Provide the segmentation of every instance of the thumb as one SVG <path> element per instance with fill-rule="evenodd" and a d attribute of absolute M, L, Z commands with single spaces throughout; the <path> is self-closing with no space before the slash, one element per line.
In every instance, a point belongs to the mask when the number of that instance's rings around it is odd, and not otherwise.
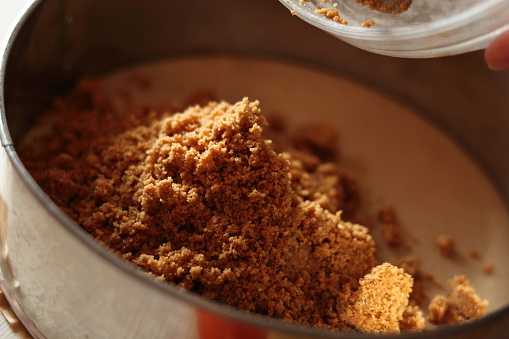
<path fill-rule="evenodd" d="M 485 60 L 488 67 L 492 70 L 496 71 L 505 70 L 509 69 L 509 30 L 500 35 L 494 39 L 486 49 L 484 53 Z"/>

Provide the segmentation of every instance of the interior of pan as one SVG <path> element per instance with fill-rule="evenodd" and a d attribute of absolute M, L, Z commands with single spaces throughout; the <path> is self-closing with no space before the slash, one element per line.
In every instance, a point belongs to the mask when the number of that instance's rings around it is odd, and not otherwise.
<path fill-rule="evenodd" d="M 40 113 L 47 106 L 54 95 L 65 91 L 81 76 L 99 75 L 149 62 L 192 55 L 227 54 L 246 57 L 261 57 L 294 63 L 317 69 L 322 73 L 337 75 L 391 96 L 454 137 L 457 143 L 473 157 L 502 197 L 509 196 L 508 160 L 504 155 L 509 139 L 504 127 L 509 117 L 509 103 L 504 99 L 508 92 L 507 76 L 489 73 L 484 68 L 479 54 L 436 60 L 409 60 L 391 59 L 358 51 L 297 20 L 280 5 L 270 1 L 232 5 L 229 1 L 202 2 L 193 8 L 193 16 L 184 15 L 189 9 L 184 5 L 153 2 L 144 5 L 95 2 L 70 2 L 56 0 L 43 2 L 23 27 L 13 47 L 6 66 L 5 89 L 5 105 L 10 134 L 15 144 L 20 141 Z M 502 301 L 496 308 L 507 316 L 507 302 Z M 493 232 L 489 238 L 497 236 Z"/>

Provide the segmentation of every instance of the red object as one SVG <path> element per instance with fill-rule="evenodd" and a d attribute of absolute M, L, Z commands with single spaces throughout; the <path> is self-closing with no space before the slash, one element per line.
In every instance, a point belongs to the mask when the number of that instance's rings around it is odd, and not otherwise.
<path fill-rule="evenodd" d="M 199 310 L 197 315 L 199 335 L 200 339 L 267 339 L 268 335 L 267 330 L 257 327 L 236 321 L 227 319 L 218 315 L 213 314 L 203 310 Z"/>

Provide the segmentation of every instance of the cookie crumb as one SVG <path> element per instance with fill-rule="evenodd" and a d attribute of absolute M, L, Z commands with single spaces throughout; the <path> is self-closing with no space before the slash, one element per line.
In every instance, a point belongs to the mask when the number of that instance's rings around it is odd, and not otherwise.
<path fill-rule="evenodd" d="M 453 277 L 447 282 L 451 288 L 451 292 L 446 295 L 439 295 L 434 297 L 430 303 L 428 309 L 430 314 L 429 319 L 430 322 L 437 325 L 449 324 L 453 324 L 480 317 L 484 315 L 488 304 L 488 300 L 481 300 L 468 280 L 463 275 Z"/>
<path fill-rule="evenodd" d="M 315 10 L 315 14 L 323 15 L 326 18 L 333 21 L 341 24 L 346 25 L 348 24 L 348 20 L 342 19 L 338 11 L 334 9 L 328 8 L 320 8 Z"/>
<path fill-rule="evenodd" d="M 373 19 L 370 20 L 361 22 L 361 27 L 369 28 L 375 25 L 375 20 Z"/>
<path fill-rule="evenodd" d="M 488 275 L 492 275 L 494 272 L 495 268 L 494 264 L 490 263 L 489 264 L 485 264 L 483 267 L 483 271 Z"/>
<path fill-rule="evenodd" d="M 449 257 L 449 258 L 453 256 L 455 252 L 455 242 L 453 238 L 447 235 L 441 234 L 443 235 L 439 235 L 436 239 L 436 243 L 440 251 L 441 255 L 445 257 Z"/>
<path fill-rule="evenodd" d="M 425 319 L 422 311 L 420 307 L 416 305 L 408 305 L 405 309 L 403 315 L 403 319 L 399 322 L 399 326 L 401 330 L 413 330 L 413 331 L 424 328 L 425 324 Z M 414 285 L 415 287 L 415 282 Z"/>
<path fill-rule="evenodd" d="M 353 295 L 351 303 L 342 314 L 342 318 L 349 324 L 365 332 L 376 333 L 400 333 L 400 321 L 406 326 L 422 328 L 424 321 L 421 321 L 422 314 L 419 313 L 418 308 L 407 308 L 409 296 L 413 285 L 413 278 L 402 269 L 387 263 L 385 263 L 376 267 L 360 281 L 360 287 Z M 407 311 L 407 317 L 404 321 L 404 312 Z M 373 313 L 376 308 L 377 312 Z"/>
<path fill-rule="evenodd" d="M 472 249 L 468 251 L 468 256 L 472 259 L 480 259 L 480 254 L 477 249 Z"/>
<path fill-rule="evenodd" d="M 386 204 L 378 209 L 377 218 L 381 231 L 386 243 L 390 246 L 396 248 L 400 247 L 403 243 L 403 239 L 397 219 L 395 210 L 394 210 L 393 206 Z"/>

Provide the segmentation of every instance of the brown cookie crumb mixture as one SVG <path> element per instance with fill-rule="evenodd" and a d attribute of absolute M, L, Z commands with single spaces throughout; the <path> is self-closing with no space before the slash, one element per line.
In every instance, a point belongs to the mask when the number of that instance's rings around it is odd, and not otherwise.
<path fill-rule="evenodd" d="M 392 14 L 399 14 L 404 12 L 408 10 L 413 0 L 354 0 L 355 2 L 368 7 L 373 10 L 375 10 L 383 13 Z"/>
<path fill-rule="evenodd" d="M 333 162 L 337 154 L 337 131 L 309 124 L 292 137 L 284 137 L 284 122 L 274 117 L 273 144 L 262 131 L 267 124 L 257 103 L 244 99 L 234 104 L 210 101 L 212 96 L 209 92 L 198 92 L 191 100 L 200 103 L 184 110 L 179 105 L 147 106 L 119 114 L 112 103 L 105 98 L 99 82 L 83 81 L 65 99 L 58 99 L 39 125 L 52 133 L 32 135 L 18 151 L 24 163 L 38 183 L 60 208 L 100 242 L 122 257 L 160 278 L 201 295 L 244 310 L 297 323 L 327 328 L 352 329 L 376 333 L 396 333 L 402 330 L 424 328 L 424 318 L 418 304 L 423 294 L 418 271 L 419 260 L 410 258 L 391 264 L 380 264 L 375 257 L 375 245 L 367 228 L 353 223 L 359 203 L 355 179 L 345 173 Z M 454 279 L 452 295 L 438 297 L 430 306 L 431 320 L 437 323 L 466 320 L 483 314 L 487 303 L 479 299 L 466 280 Z M 378 220 L 389 244 L 397 248 L 402 242 L 394 209 L 388 205 L 379 210 Z"/>
<path fill-rule="evenodd" d="M 67 214 L 99 241 L 124 258 L 154 274 L 191 291 L 241 309 L 298 323 L 330 328 L 354 328 L 376 332 L 399 332 L 399 322 L 415 328 L 422 327 L 419 310 L 406 308 L 412 283 L 411 277 L 388 263 L 378 267 L 373 240 L 365 227 L 341 220 L 341 210 L 352 210 L 351 184 L 334 164 L 313 160 L 301 150 L 275 153 L 271 142 L 261 134 L 266 121 L 260 114 L 258 103 L 244 99 L 233 105 L 222 102 L 190 107 L 182 113 L 173 114 L 176 108 L 164 111 L 149 109 L 134 110 L 120 119 L 92 82 L 84 82 L 66 99 L 58 100 L 52 109 L 54 138 L 43 137 L 19 150 L 28 169 L 46 192 Z M 299 144 L 318 146 L 320 142 L 303 138 Z M 32 144 L 45 145 L 43 149 L 30 149 Z"/>
<path fill-rule="evenodd" d="M 433 298 L 429 306 L 430 315 L 429 320 L 433 323 L 438 325 L 459 323 L 471 319 L 477 318 L 484 315 L 488 304 L 488 300 L 481 300 L 467 279 L 463 276 L 456 276 L 448 281 L 452 291 L 446 295 L 439 295 Z"/>

